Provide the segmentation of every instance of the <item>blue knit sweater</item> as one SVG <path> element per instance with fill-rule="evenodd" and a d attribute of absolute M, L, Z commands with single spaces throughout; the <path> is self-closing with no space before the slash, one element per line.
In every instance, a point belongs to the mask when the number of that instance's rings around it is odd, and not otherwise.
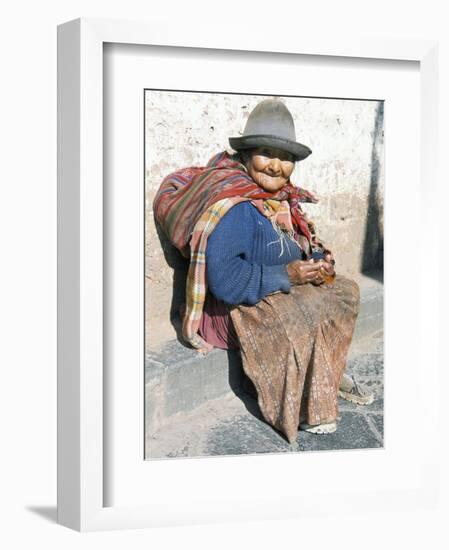
<path fill-rule="evenodd" d="M 290 292 L 290 283 L 285 265 L 297 259 L 302 259 L 302 252 L 298 245 L 288 238 L 284 237 L 282 246 L 278 235 L 269 220 L 265 217 L 249 202 L 242 202 L 231 208 L 220 221 L 208 239 L 206 254 L 207 278 L 209 289 L 215 297 L 229 304 L 245 304 L 254 305 L 268 294 L 277 291 Z"/>

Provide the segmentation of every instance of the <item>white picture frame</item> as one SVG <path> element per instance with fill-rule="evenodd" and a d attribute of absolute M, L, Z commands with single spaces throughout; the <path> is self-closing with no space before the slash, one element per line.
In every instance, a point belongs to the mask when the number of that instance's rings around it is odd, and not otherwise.
<path fill-rule="evenodd" d="M 268 519 L 330 514 L 330 510 L 348 511 L 361 508 L 360 496 L 365 496 L 363 508 L 368 512 L 400 505 L 410 510 L 437 505 L 438 489 L 437 469 L 441 459 L 435 445 L 419 456 L 415 465 L 422 468 L 422 475 L 408 486 L 372 492 L 357 488 L 352 499 L 345 499 L 344 510 L 339 505 L 345 495 L 339 490 L 326 495 L 326 505 L 322 500 L 322 490 L 304 500 L 298 487 L 292 487 L 274 512 L 264 505 L 273 497 L 268 494 L 267 500 L 224 496 L 212 491 L 197 499 L 191 494 L 180 494 L 178 502 L 155 498 L 151 504 L 105 506 L 109 489 L 106 484 L 104 434 L 106 407 L 103 381 L 104 369 L 104 289 L 103 114 L 103 72 L 104 44 L 156 45 L 166 49 L 167 55 L 176 48 L 196 48 L 229 51 L 272 52 L 277 54 L 327 56 L 348 58 L 414 61 L 419 64 L 421 94 L 420 137 L 420 185 L 427 198 L 422 214 L 431 231 L 437 236 L 436 218 L 432 214 L 437 205 L 437 82 L 438 67 L 437 44 L 431 41 L 411 40 L 363 40 L 352 37 L 346 40 L 298 38 L 274 33 L 260 38 L 248 33 L 237 33 L 230 37 L 226 30 L 214 27 L 193 38 L 189 29 L 180 24 L 171 36 L 156 23 L 86 19 L 79 19 L 58 27 L 58 523 L 81 531 L 212 522 L 224 520 Z M 438 381 L 438 327 L 429 327 L 422 321 L 419 327 L 420 338 L 428 350 L 426 380 Z M 438 319 L 438 287 L 424 299 L 423 270 L 418 286 L 420 319 Z M 434 400 L 420 420 L 437 430 L 438 402 Z M 427 244 L 427 258 L 438 258 L 439 244 L 437 237 Z M 206 469 L 204 461 L 189 460 L 192 475 Z M 160 468 L 157 475 L 182 467 L 179 460 Z M 240 462 L 252 466 L 253 457 L 240 457 Z M 284 458 L 291 463 L 299 459 L 294 454 Z M 318 461 L 325 463 L 330 457 L 322 454 Z M 223 464 L 214 459 L 215 467 L 219 471 Z M 423 377 L 421 357 L 419 375 Z M 157 489 L 162 496 L 163 486 Z"/>

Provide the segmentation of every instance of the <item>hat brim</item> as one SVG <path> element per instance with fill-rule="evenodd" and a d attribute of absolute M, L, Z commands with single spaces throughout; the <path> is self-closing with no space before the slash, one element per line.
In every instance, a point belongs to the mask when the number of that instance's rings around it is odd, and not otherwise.
<path fill-rule="evenodd" d="M 246 136 L 236 137 L 229 138 L 229 142 L 232 148 L 237 151 L 261 147 L 270 147 L 291 153 L 294 157 L 296 161 L 301 161 L 308 157 L 312 152 L 310 148 L 302 144 L 283 138 L 271 135 L 250 135 Z"/>

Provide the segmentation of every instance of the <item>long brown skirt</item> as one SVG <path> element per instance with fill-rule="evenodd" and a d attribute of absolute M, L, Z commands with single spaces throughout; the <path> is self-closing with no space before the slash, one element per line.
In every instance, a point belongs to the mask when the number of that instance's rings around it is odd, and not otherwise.
<path fill-rule="evenodd" d="M 291 444 L 298 437 L 298 425 L 303 422 L 312 425 L 335 421 L 338 415 L 338 388 L 346 365 L 347 355 L 359 309 L 360 297 L 358 285 L 354 281 L 338 275 L 332 285 L 315 286 L 311 284 L 292 286 L 289 294 L 279 293 L 268 296 L 257 304 L 252 306 L 241 305 L 231 308 L 231 315 L 240 343 L 244 371 L 254 384 L 258 395 L 258 403 L 265 420 L 275 428 L 286 435 Z"/>

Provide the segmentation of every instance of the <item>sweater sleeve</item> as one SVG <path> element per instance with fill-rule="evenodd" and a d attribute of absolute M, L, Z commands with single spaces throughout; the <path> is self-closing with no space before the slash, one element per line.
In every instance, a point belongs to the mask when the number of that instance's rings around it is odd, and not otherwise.
<path fill-rule="evenodd" d="M 254 214 L 254 207 L 247 203 L 240 203 L 232 208 L 226 214 L 209 237 L 206 252 L 207 279 L 209 288 L 215 297 L 229 304 L 246 304 L 253 305 L 269 294 L 276 291 L 290 292 L 290 283 L 285 265 L 267 265 L 250 261 L 251 255 L 251 248 L 256 235 L 258 221 Z"/>

